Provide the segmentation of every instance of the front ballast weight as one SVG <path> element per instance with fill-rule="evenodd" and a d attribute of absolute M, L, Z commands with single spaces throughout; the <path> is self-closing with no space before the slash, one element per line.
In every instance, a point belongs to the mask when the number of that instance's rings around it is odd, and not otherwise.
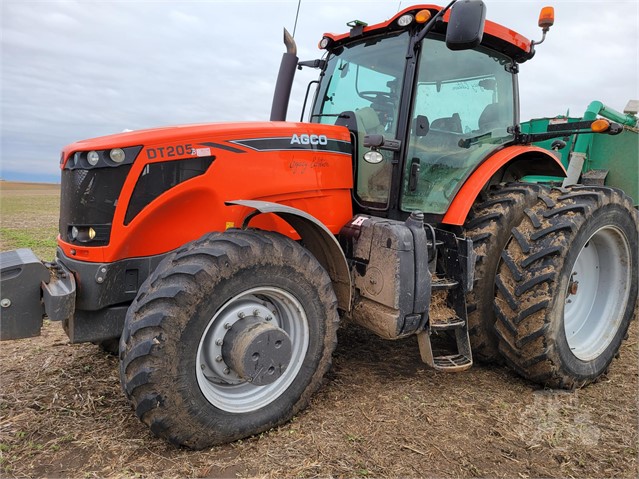
<path fill-rule="evenodd" d="M 42 263 L 31 249 L 24 248 L 0 253 L 0 340 L 21 339 L 40 335 L 44 316 L 54 321 L 63 321 L 72 316 L 75 308 L 75 278 L 63 265 L 56 263 Z"/>

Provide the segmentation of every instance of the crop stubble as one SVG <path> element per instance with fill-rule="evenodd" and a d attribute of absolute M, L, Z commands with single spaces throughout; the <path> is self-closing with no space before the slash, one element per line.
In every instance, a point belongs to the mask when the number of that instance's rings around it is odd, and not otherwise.
<path fill-rule="evenodd" d="M 70 345 L 59 324 L 47 323 L 40 338 L 0 343 L 0 477 L 130 477 L 135 475 L 165 477 L 311 477 L 315 476 L 380 477 L 637 477 L 638 410 L 636 393 L 639 389 L 638 334 L 636 321 L 609 373 L 596 383 L 576 392 L 543 391 L 502 367 L 476 366 L 462 374 L 437 373 L 421 363 L 415 338 L 387 342 L 351 324 L 341 328 L 333 366 L 325 385 L 315 397 L 310 407 L 289 423 L 257 437 L 197 452 L 176 448 L 156 438 L 135 417 L 119 388 L 116 359 L 90 344 Z M 16 228 L 27 232 L 44 228 L 56 231 L 58 195 L 51 188 L 15 193 L 2 182 L 2 228 Z M 44 214 L 31 216 L 18 210 L 37 203 Z M 43 259 L 52 259 L 54 247 L 43 248 Z M 8 247 L 3 234 L 2 249 Z M 37 201 L 47 196 L 46 205 Z"/>

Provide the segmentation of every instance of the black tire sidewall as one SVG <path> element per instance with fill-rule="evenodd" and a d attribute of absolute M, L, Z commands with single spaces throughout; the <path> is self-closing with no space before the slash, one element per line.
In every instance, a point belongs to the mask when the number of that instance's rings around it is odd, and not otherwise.
<path fill-rule="evenodd" d="M 558 279 L 554 289 L 553 305 L 551 312 L 552 317 L 561 319 L 550 326 L 554 330 L 551 335 L 556 338 L 555 346 L 562 369 L 578 381 L 586 381 L 594 379 L 604 372 L 612 361 L 622 342 L 626 333 L 633 314 L 637 296 L 638 254 L 638 245 L 636 228 L 632 218 L 628 215 L 628 211 L 616 204 L 610 204 L 593 211 L 588 221 L 584 222 L 568 246 L 568 252 L 557 275 Z M 564 308 L 571 272 L 582 249 L 596 231 L 607 226 L 615 226 L 625 237 L 628 243 L 631 263 L 631 282 L 628 300 L 622 319 L 613 338 L 602 353 L 596 358 L 585 362 L 573 354 L 567 341 L 564 325 Z"/>

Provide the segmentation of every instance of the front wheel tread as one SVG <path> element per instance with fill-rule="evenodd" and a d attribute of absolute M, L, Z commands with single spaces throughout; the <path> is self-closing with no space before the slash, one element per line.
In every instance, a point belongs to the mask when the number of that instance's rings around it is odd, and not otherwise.
<path fill-rule="evenodd" d="M 197 449 L 227 442 L 261 432 L 284 422 L 307 405 L 311 396 L 320 387 L 324 375 L 331 365 L 331 355 L 336 346 L 337 314 L 337 303 L 328 274 L 309 252 L 291 240 L 276 233 L 254 230 L 230 230 L 223 233 L 212 233 L 183 247 L 163 260 L 143 285 L 128 312 L 120 347 L 120 373 L 122 386 L 137 415 L 154 433 L 174 443 Z M 295 275 L 301 295 L 309 294 L 301 304 L 315 315 L 308 320 L 321 322 L 310 326 L 315 336 L 304 361 L 304 366 L 281 397 L 252 413 L 236 414 L 218 409 L 208 402 L 198 387 L 195 378 L 195 353 L 200 336 L 193 340 L 197 327 L 202 329 L 211 316 L 203 317 L 204 303 L 225 303 L 216 293 L 233 295 L 227 287 L 241 292 L 241 279 L 257 275 L 263 267 L 277 272 L 276 264 Z M 249 271 L 251 275 L 242 277 L 242 271 Z M 285 410 L 278 410 L 280 399 Z"/>

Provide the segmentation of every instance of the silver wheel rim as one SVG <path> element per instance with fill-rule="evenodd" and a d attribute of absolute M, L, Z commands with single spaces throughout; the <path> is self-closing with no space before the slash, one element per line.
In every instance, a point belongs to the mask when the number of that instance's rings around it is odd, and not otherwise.
<path fill-rule="evenodd" d="M 625 236 L 617 227 L 607 226 L 596 231 L 583 246 L 573 267 L 566 293 L 564 312 L 564 328 L 567 341 L 574 356 L 583 361 L 589 361 L 598 358 L 612 342 L 621 324 L 628 300 L 631 286 L 630 255 L 630 246 Z"/>
<path fill-rule="evenodd" d="M 210 403 L 221 410 L 234 413 L 243 413 L 257 410 L 273 402 L 289 387 L 301 369 L 309 344 L 309 329 L 307 316 L 300 302 L 288 292 L 276 287 L 262 287 L 249 290 L 234 297 L 220 308 L 211 319 L 200 340 L 197 351 L 196 378 L 201 392 Z M 222 357 L 222 345 L 225 334 L 234 323 L 247 317 L 255 317 L 267 321 L 284 330 L 289 335 L 292 345 L 292 355 L 288 366 L 282 375 L 273 383 L 263 386 L 256 386 L 242 379 L 227 366 Z"/>

